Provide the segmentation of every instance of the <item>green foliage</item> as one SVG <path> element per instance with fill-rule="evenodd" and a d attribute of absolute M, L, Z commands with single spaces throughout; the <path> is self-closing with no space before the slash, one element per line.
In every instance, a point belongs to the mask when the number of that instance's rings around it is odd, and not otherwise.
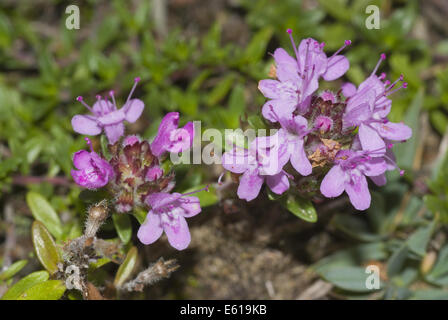
<path fill-rule="evenodd" d="M 138 259 L 138 252 L 136 247 L 132 247 L 128 252 L 123 262 L 120 266 L 117 272 L 115 277 L 114 284 L 117 288 L 121 287 L 130 277 L 134 271 L 135 271 Z"/>
<path fill-rule="evenodd" d="M 51 235 L 42 223 L 38 221 L 35 221 L 32 226 L 32 238 L 35 251 L 38 258 L 41 263 L 50 274 L 55 274 L 58 270 L 58 263 L 62 262 L 61 258 L 55 243 Z"/>
<path fill-rule="evenodd" d="M 24 294 L 28 290 L 36 285 L 46 281 L 49 279 L 49 275 L 47 271 L 37 271 L 28 275 L 19 281 L 15 284 L 3 295 L 2 300 L 16 300 Z"/>

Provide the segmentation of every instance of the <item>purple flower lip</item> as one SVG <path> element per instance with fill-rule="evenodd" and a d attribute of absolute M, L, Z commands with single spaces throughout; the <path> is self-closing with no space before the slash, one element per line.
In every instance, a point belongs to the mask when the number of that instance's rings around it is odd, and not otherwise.
<path fill-rule="evenodd" d="M 99 95 L 96 96 L 97 100 L 92 107 L 85 103 L 82 96 L 79 96 L 75 99 L 78 101 L 90 111 L 91 115 L 75 115 L 71 121 L 74 131 L 81 134 L 92 135 L 98 135 L 104 130 L 108 139 L 110 144 L 115 144 L 124 133 L 124 121 L 132 123 L 136 121 L 142 114 L 144 107 L 144 103 L 138 99 L 131 99 L 133 93 L 140 78 L 134 78 L 134 84 L 126 101 L 122 108 L 118 109 L 113 90 L 109 91 L 109 95 L 112 101 L 109 101 L 107 97 L 104 98 Z"/>

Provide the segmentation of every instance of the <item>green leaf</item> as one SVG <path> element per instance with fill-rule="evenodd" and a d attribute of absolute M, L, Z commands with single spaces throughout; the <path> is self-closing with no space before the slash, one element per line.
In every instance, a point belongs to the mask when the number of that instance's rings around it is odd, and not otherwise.
<path fill-rule="evenodd" d="M 216 204 L 219 200 L 217 195 L 216 192 L 216 188 L 212 186 L 208 186 L 208 190 L 203 190 L 194 194 L 193 196 L 195 196 L 199 199 L 201 207 L 202 208 Z M 184 193 L 194 192 L 195 191 L 206 187 L 206 185 L 200 185 L 188 189 L 183 192 Z"/>
<path fill-rule="evenodd" d="M 115 287 L 119 288 L 120 287 L 128 280 L 134 271 L 136 267 L 138 258 L 138 252 L 136 247 L 132 247 L 128 252 L 124 261 L 120 266 L 117 272 L 114 282 Z"/>
<path fill-rule="evenodd" d="M 382 242 L 373 243 L 361 244 L 348 249 L 338 251 L 333 254 L 322 259 L 317 262 L 313 267 L 317 271 L 315 272 L 321 273 L 325 269 L 331 268 L 335 266 L 358 266 L 366 262 L 374 260 L 379 261 L 385 259 L 387 255 L 385 244 Z"/>
<path fill-rule="evenodd" d="M 107 138 L 106 135 L 102 134 L 100 138 L 101 150 L 104 157 L 108 160 L 110 160 L 112 156 L 109 150 L 109 146 L 108 148 L 109 143 Z"/>
<path fill-rule="evenodd" d="M 6 292 L 2 298 L 4 300 L 14 300 L 18 299 L 20 295 L 22 295 L 25 291 L 34 286 L 49 279 L 49 273 L 46 271 L 37 271 L 28 275 L 20 280 L 15 284 Z"/>
<path fill-rule="evenodd" d="M 428 289 L 424 290 L 417 290 L 413 292 L 413 294 L 410 299 L 415 300 L 448 300 L 448 291 L 446 290 L 441 289 L 437 290 L 438 289 Z"/>
<path fill-rule="evenodd" d="M 61 222 L 58 215 L 50 204 L 43 196 L 35 192 L 31 191 L 27 193 L 26 198 L 27 203 L 35 219 L 43 223 L 53 236 L 58 239 L 62 238 L 63 231 Z"/>
<path fill-rule="evenodd" d="M 265 28 L 257 32 L 253 37 L 251 41 L 244 51 L 244 62 L 247 63 L 247 62 L 252 63 L 257 62 L 262 59 L 265 54 L 268 43 L 271 38 L 274 30 L 270 27 L 265 27 Z"/>
<path fill-rule="evenodd" d="M 322 270 L 321 275 L 324 279 L 341 289 L 357 292 L 371 292 L 375 290 L 369 289 L 366 286 L 366 281 L 370 274 L 366 273 L 366 269 L 361 267 L 347 266 L 335 266 L 337 267 L 327 268 Z"/>
<path fill-rule="evenodd" d="M 427 274 L 426 279 L 430 282 L 437 285 L 444 286 L 448 286 L 448 245 L 445 245 L 439 252 L 436 264 L 433 267 L 429 273 Z"/>
<path fill-rule="evenodd" d="M 409 249 L 415 253 L 422 257 L 424 256 L 426 252 L 426 248 L 430 240 L 433 231 L 435 226 L 435 220 L 434 220 L 426 226 L 422 227 L 418 229 L 408 238 L 407 243 Z"/>
<path fill-rule="evenodd" d="M 263 120 L 261 116 L 257 115 L 250 115 L 247 120 L 247 121 L 252 128 L 256 130 L 261 129 L 267 129 L 266 125 Z"/>
<path fill-rule="evenodd" d="M 62 280 L 50 280 L 43 282 L 39 283 L 28 289 L 19 296 L 17 300 L 56 300 L 60 299 L 65 292 L 66 288 Z"/>
<path fill-rule="evenodd" d="M 336 214 L 331 221 L 331 225 L 340 231 L 349 236 L 357 240 L 368 242 L 380 241 L 383 237 L 379 234 L 373 233 L 369 230 L 367 223 L 358 215 Z"/>
<path fill-rule="evenodd" d="M 283 203 L 282 203 L 286 209 L 292 213 L 296 216 L 308 222 L 313 222 L 313 223 L 317 221 L 317 214 L 313 204 L 310 200 L 307 200 L 297 196 L 289 195 Z"/>
<path fill-rule="evenodd" d="M 424 96 L 424 90 L 422 87 L 417 93 L 412 101 L 410 106 L 406 112 L 403 120 L 405 124 L 411 127 L 413 131 L 412 137 L 405 143 L 397 144 L 394 147 L 394 153 L 401 156 L 397 159 L 399 167 L 408 168 L 412 168 L 413 163 L 418 144 L 419 138 L 419 120 L 420 110 L 423 102 Z"/>
<path fill-rule="evenodd" d="M 209 94 L 206 99 L 206 103 L 208 107 L 214 106 L 224 98 L 228 93 L 234 84 L 235 80 L 235 76 L 234 74 L 230 74 L 225 77 L 226 78 L 221 79 L 218 83 L 212 90 Z"/>
<path fill-rule="evenodd" d="M 126 244 L 131 240 L 132 234 L 132 226 L 131 221 L 128 215 L 126 214 L 120 214 L 114 213 L 112 216 L 113 222 L 116 230 L 121 240 L 124 244 Z"/>
<path fill-rule="evenodd" d="M 58 271 L 58 263 L 62 262 L 57 248 L 54 240 L 51 235 L 45 227 L 40 221 L 34 221 L 32 227 L 32 238 L 34 247 L 38 258 L 42 265 L 52 274 Z"/>
<path fill-rule="evenodd" d="M 0 281 L 3 280 L 7 280 L 11 278 L 16 274 L 26 265 L 28 261 L 26 260 L 20 260 L 10 265 L 7 269 L 0 273 Z"/>
<path fill-rule="evenodd" d="M 387 264 L 387 273 L 389 277 L 393 276 L 398 275 L 403 268 L 405 262 L 408 256 L 409 249 L 406 243 L 405 243 L 395 251 L 390 258 Z"/>

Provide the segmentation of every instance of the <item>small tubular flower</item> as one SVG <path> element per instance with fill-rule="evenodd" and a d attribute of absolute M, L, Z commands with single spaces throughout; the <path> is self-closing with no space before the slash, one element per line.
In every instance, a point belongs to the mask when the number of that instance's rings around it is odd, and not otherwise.
<path fill-rule="evenodd" d="M 109 163 L 94 152 L 90 139 L 85 138 L 92 152 L 81 150 L 75 153 L 73 159 L 74 166 L 78 170 L 72 169 L 71 174 L 75 182 L 80 186 L 90 189 L 95 189 L 100 188 L 108 184 L 109 181 L 113 178 L 114 174 L 113 168 Z"/>
<path fill-rule="evenodd" d="M 134 84 L 128 97 L 122 108 L 118 110 L 113 91 L 108 92 L 112 101 L 109 101 L 106 97 L 104 100 L 101 96 L 97 96 L 97 100 L 92 108 L 84 102 L 82 97 L 80 96 L 76 99 L 80 102 L 91 112 L 91 115 L 75 115 L 71 121 L 72 126 L 75 132 L 92 136 L 100 134 L 104 130 L 108 139 L 110 144 L 115 144 L 124 133 L 124 121 L 132 123 L 136 121 L 142 114 L 144 107 L 144 103 L 138 99 L 131 99 L 133 93 L 137 84 L 140 80 L 140 78 L 135 78 Z"/>
<path fill-rule="evenodd" d="M 349 62 L 345 57 L 339 54 L 346 46 L 351 44 L 351 41 L 347 40 L 344 45 L 334 54 L 329 59 L 323 51 L 324 43 L 320 43 L 311 38 L 303 39 L 297 48 L 291 34 L 292 32 L 289 28 L 288 32 L 290 36 L 296 58 L 291 57 L 283 48 L 276 49 L 273 55 L 276 65 L 276 76 L 278 80 L 265 79 L 260 81 L 258 87 L 265 97 L 272 100 L 267 101 L 263 107 L 262 112 L 263 116 L 268 120 L 272 122 L 278 121 L 277 117 L 272 113 L 272 109 L 280 117 L 289 116 L 297 109 L 300 115 L 306 113 L 310 105 L 311 100 L 311 96 L 318 88 L 318 81 L 321 76 L 328 81 L 334 80 L 342 76 L 349 69 Z"/>
<path fill-rule="evenodd" d="M 152 153 L 157 156 L 160 156 L 166 152 L 180 153 L 186 150 L 192 146 L 194 137 L 194 127 L 192 122 L 188 122 L 183 128 L 178 128 L 179 120 L 179 112 L 170 112 L 162 119 L 156 136 L 151 144 Z"/>
<path fill-rule="evenodd" d="M 289 188 L 289 183 L 288 176 L 282 169 L 289 159 L 287 151 L 286 145 L 282 143 L 281 133 L 277 132 L 275 135 L 266 137 L 259 137 L 253 140 L 248 149 L 242 148 L 237 146 L 223 155 L 222 160 L 223 167 L 227 170 L 238 174 L 242 174 L 237 193 L 239 198 L 248 201 L 255 199 L 258 195 L 265 180 L 267 184 L 274 193 L 281 194 Z"/>
<path fill-rule="evenodd" d="M 200 202 L 198 198 L 193 196 L 187 196 L 190 194 L 171 193 L 153 193 L 148 196 L 145 201 L 150 207 L 145 221 L 140 227 L 137 234 L 138 238 L 142 243 L 147 245 L 153 243 L 159 239 L 163 232 L 167 235 L 170 245 L 178 250 L 183 250 L 188 247 L 191 237 L 186 219 L 194 216 L 201 212 Z"/>
<path fill-rule="evenodd" d="M 368 187 L 366 176 L 380 176 L 386 171 L 387 167 L 386 163 L 382 156 L 384 156 L 385 150 L 373 151 L 341 150 L 336 155 L 334 165 L 325 176 L 321 183 L 320 190 L 325 197 L 331 198 L 339 196 L 345 191 L 348 195 L 353 206 L 358 210 L 365 210 L 370 207 L 371 197 Z"/>

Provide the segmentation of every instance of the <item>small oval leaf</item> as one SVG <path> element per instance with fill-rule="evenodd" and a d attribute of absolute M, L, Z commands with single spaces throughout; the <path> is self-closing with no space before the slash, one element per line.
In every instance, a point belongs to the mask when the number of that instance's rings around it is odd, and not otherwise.
<path fill-rule="evenodd" d="M 54 240 L 49 232 L 42 223 L 38 221 L 34 221 L 32 228 L 32 235 L 33 243 L 37 256 L 39 260 L 46 270 L 47 270 L 52 274 L 59 270 L 57 266 L 59 262 L 62 262 Z"/>
<path fill-rule="evenodd" d="M 300 197 L 290 195 L 286 199 L 284 206 L 292 213 L 298 217 L 308 222 L 313 222 L 313 223 L 317 221 L 317 214 L 313 204 L 310 200 L 307 200 Z"/>
<path fill-rule="evenodd" d="M 26 198 L 27 203 L 35 219 L 43 223 L 53 236 L 58 239 L 61 239 L 63 233 L 62 229 L 62 225 L 58 215 L 50 204 L 43 196 L 35 192 L 31 191 L 27 193 Z"/>
<path fill-rule="evenodd" d="M 11 278 L 16 274 L 27 264 L 27 260 L 20 260 L 16 262 L 15 262 L 4 271 L 0 273 L 0 280 L 7 280 Z"/>
<path fill-rule="evenodd" d="M 56 300 L 60 299 L 66 290 L 66 288 L 62 280 L 49 280 L 35 285 L 24 292 L 19 296 L 18 300 Z"/>
<path fill-rule="evenodd" d="M 116 230 L 121 241 L 125 244 L 126 244 L 131 240 L 132 232 L 132 226 L 131 221 L 129 215 L 125 214 L 118 214 L 116 213 L 112 215 L 113 222 Z"/>
<path fill-rule="evenodd" d="M 38 271 L 30 274 L 20 280 L 15 284 L 6 292 L 2 298 L 4 300 L 14 300 L 18 299 L 20 295 L 30 288 L 36 285 L 49 279 L 49 273 L 46 271 Z"/>
<path fill-rule="evenodd" d="M 124 261 L 120 266 L 117 272 L 114 282 L 115 287 L 119 288 L 120 287 L 127 281 L 134 271 L 137 264 L 138 254 L 137 248 L 136 247 L 132 247 L 128 252 Z"/>

